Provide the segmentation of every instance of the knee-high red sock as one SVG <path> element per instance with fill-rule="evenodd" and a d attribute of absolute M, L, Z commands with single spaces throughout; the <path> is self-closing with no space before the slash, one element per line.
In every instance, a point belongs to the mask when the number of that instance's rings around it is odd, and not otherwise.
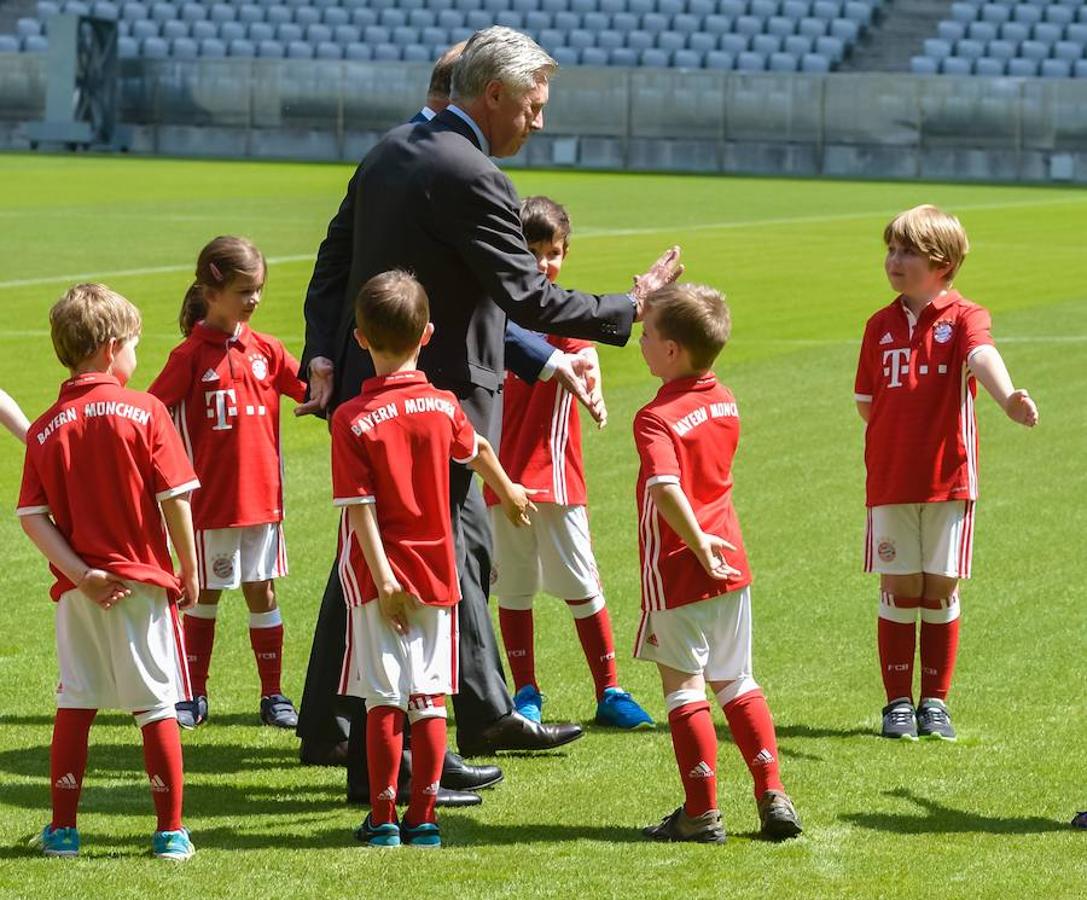
<path fill-rule="evenodd" d="M 251 644 L 255 659 L 261 684 L 261 696 L 265 697 L 282 693 L 281 679 L 284 632 L 280 610 L 277 608 L 265 613 L 251 613 L 249 630 Z"/>
<path fill-rule="evenodd" d="M 954 595 L 946 601 L 925 599 L 921 614 L 922 620 L 920 629 L 921 699 L 934 698 L 945 702 L 949 692 L 956 662 L 959 639 L 958 597 Z"/>
<path fill-rule="evenodd" d="M 717 741 L 708 702 L 704 700 L 684 704 L 668 713 L 673 745 L 685 794 L 684 808 L 688 816 L 694 817 L 717 807 L 716 761 Z"/>
<path fill-rule="evenodd" d="M 184 637 L 193 697 L 207 695 L 207 682 L 214 641 L 216 622 L 214 617 L 207 618 L 189 613 L 184 616 Z"/>
<path fill-rule="evenodd" d="M 593 614 L 582 618 L 577 617 L 577 605 L 592 603 L 594 598 L 582 601 L 566 601 L 575 615 L 575 625 L 582 648 L 593 678 L 597 701 L 601 699 L 606 689 L 618 686 L 613 635 L 610 619 L 607 608 L 603 607 Z"/>
<path fill-rule="evenodd" d="M 176 718 L 166 718 L 145 725 L 142 729 L 144 758 L 157 817 L 157 830 L 177 830 L 181 828 L 183 793 L 183 776 L 182 753 L 178 724 Z"/>
<path fill-rule="evenodd" d="M 515 690 L 528 685 L 536 686 L 536 679 L 534 657 L 534 621 L 532 609 L 507 609 L 499 606 L 499 624 Z"/>
<path fill-rule="evenodd" d="M 50 765 L 52 812 L 51 825 L 54 829 L 76 827 L 78 806 L 87 763 L 89 730 L 97 713 L 96 709 L 61 708 L 56 710 L 50 756 Z"/>
<path fill-rule="evenodd" d="M 396 822 L 396 794 L 403 743 L 405 713 L 397 707 L 373 706 L 367 710 L 367 727 L 366 746 L 371 802 L 371 820 L 375 825 Z"/>
<path fill-rule="evenodd" d="M 742 694 L 722 707 L 732 736 L 753 778 L 755 798 L 759 799 L 768 790 L 785 790 L 779 776 L 778 750 L 773 720 L 765 697 L 760 688 Z"/>
<path fill-rule="evenodd" d="M 878 622 L 878 644 L 881 673 L 888 702 L 902 697 L 913 698 L 913 670 L 916 645 L 916 611 L 921 602 L 920 598 L 902 598 L 885 593 L 881 594 L 881 607 Z"/>
<path fill-rule="evenodd" d="M 409 805 L 404 819 L 414 825 L 436 821 L 435 806 L 445 755 L 447 736 L 447 719 L 443 716 L 429 716 L 414 720 L 411 725 L 410 743 L 412 760 L 412 773 Z M 430 706 L 444 706 L 444 696 L 439 695 L 424 698 Z"/>

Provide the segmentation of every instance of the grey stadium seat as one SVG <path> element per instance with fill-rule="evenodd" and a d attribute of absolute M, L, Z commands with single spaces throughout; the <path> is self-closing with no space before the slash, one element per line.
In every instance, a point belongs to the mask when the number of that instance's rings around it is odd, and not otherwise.
<path fill-rule="evenodd" d="M 794 72 L 798 70 L 798 58 L 789 53 L 779 52 L 770 55 L 769 64 L 770 71 L 781 72 Z"/>
<path fill-rule="evenodd" d="M 48 49 L 48 38 L 38 35 L 36 36 L 29 36 L 22 40 L 22 51 L 32 53 L 45 53 Z"/>
<path fill-rule="evenodd" d="M 734 20 L 741 16 L 746 14 L 747 8 L 746 0 L 720 0 L 718 7 L 719 13 Z"/>
<path fill-rule="evenodd" d="M 359 8 L 351 11 L 351 23 L 361 29 L 377 24 L 377 13 L 373 10 L 366 8 Z"/>
<path fill-rule="evenodd" d="M 318 44 L 322 42 L 331 42 L 333 38 L 333 32 L 331 27 L 322 23 L 316 23 L 308 26 L 305 30 L 305 39 L 313 44 Z"/>
<path fill-rule="evenodd" d="M 438 13 L 437 20 L 437 24 L 441 27 L 448 29 L 458 27 L 464 27 L 465 19 L 464 14 L 458 10 L 444 10 Z M 357 12 L 352 16 L 357 18 Z M 366 24 L 375 24 L 372 22 Z M 360 24 L 356 20 L 356 24 Z"/>
<path fill-rule="evenodd" d="M 265 12 L 263 7 L 255 4 L 243 4 L 238 9 L 237 20 L 246 24 L 251 24 L 255 22 L 263 22 L 265 18 Z"/>
<path fill-rule="evenodd" d="M 1084 53 L 1084 49 L 1082 45 L 1076 42 L 1068 41 L 1059 41 L 1054 46 L 1054 57 L 1063 60 L 1073 63 L 1083 57 Z"/>
<path fill-rule="evenodd" d="M 0 52 L 9 52 L 13 53 L 19 51 L 20 43 L 13 35 L 7 34 L 0 34 Z"/>
<path fill-rule="evenodd" d="M 653 47 L 655 36 L 645 31 L 634 31 L 627 34 L 627 46 L 635 51 L 640 52 Z"/>
<path fill-rule="evenodd" d="M 646 67 L 661 68 L 668 67 L 670 63 L 670 54 L 657 48 L 650 48 L 643 51 L 640 59 L 641 65 Z"/>
<path fill-rule="evenodd" d="M 52 15 L 60 13 L 60 3 L 56 0 L 37 0 L 35 7 L 36 13 L 39 19 L 43 21 Z M 133 4 L 139 6 L 143 4 Z"/>
<path fill-rule="evenodd" d="M 525 28 L 530 32 L 538 32 L 544 29 L 551 27 L 553 20 L 551 14 L 539 10 L 536 10 L 525 13 Z"/>
<path fill-rule="evenodd" d="M 409 44 L 402 48 L 402 57 L 405 61 L 414 62 L 432 62 L 434 58 L 431 51 L 430 47 L 419 44 Z"/>
<path fill-rule="evenodd" d="M 936 38 L 929 38 L 924 40 L 923 45 L 923 51 L 925 56 L 931 59 L 941 60 L 952 55 L 952 46 L 949 42 Z"/>
<path fill-rule="evenodd" d="M 607 29 L 610 25 L 610 16 L 599 12 L 591 12 L 585 14 L 582 19 L 582 23 L 581 27 L 586 30 L 597 32 Z M 519 25 L 510 27 L 521 27 Z M 504 24 L 500 21 L 499 24 Z"/>
<path fill-rule="evenodd" d="M 1013 16 L 1014 20 L 1023 23 L 1033 25 L 1039 23 L 1042 17 L 1041 10 L 1037 7 L 1024 4 L 1019 4 L 1015 6 Z"/>
<path fill-rule="evenodd" d="M 988 43 L 986 50 L 986 56 L 989 58 L 999 60 L 1005 63 L 1009 60 L 1016 57 L 1017 53 L 1016 45 L 1009 41 L 1001 40 L 995 40 Z"/>
<path fill-rule="evenodd" d="M 719 43 L 720 49 L 729 53 L 736 57 L 750 48 L 750 39 L 746 36 L 738 34 L 726 34 L 721 36 Z"/>
<path fill-rule="evenodd" d="M 751 37 L 763 32 L 762 20 L 756 17 L 750 16 L 740 16 L 735 23 L 735 29 L 736 33 Z"/>
<path fill-rule="evenodd" d="M 643 30 L 652 33 L 659 33 L 668 30 L 669 26 L 669 20 L 666 16 L 656 13 L 652 13 L 643 16 L 641 26 Z"/>
<path fill-rule="evenodd" d="M 813 17 L 829 21 L 840 16 L 841 10 L 841 4 L 832 0 L 815 0 L 812 5 L 811 15 Z"/>
<path fill-rule="evenodd" d="M 573 66 L 578 65 L 579 61 L 578 52 L 571 48 L 563 46 L 564 47 L 557 47 L 552 54 L 560 66 Z"/>
<path fill-rule="evenodd" d="M 1000 26 L 1000 38 L 1017 44 L 1030 38 L 1030 28 L 1022 23 L 1014 22 L 1010 22 Z"/>
<path fill-rule="evenodd" d="M 1050 4 L 1044 9 L 1044 21 L 1062 26 L 1065 26 L 1075 21 L 1076 12 L 1069 7 Z"/>
<path fill-rule="evenodd" d="M 779 6 L 777 0 L 749 0 L 749 10 L 752 15 L 765 19 L 777 14 Z"/>
<path fill-rule="evenodd" d="M 937 37 L 941 39 L 953 42 L 957 41 L 966 37 L 966 27 L 963 23 L 952 20 L 946 20 L 940 22 L 937 27 Z"/>
<path fill-rule="evenodd" d="M 390 29 L 397 27 L 403 26 L 407 24 L 407 15 L 404 11 L 397 9 L 383 9 L 379 15 L 379 23 L 384 26 Z"/>
<path fill-rule="evenodd" d="M 582 50 L 581 61 L 581 65 L 592 66 L 606 66 L 608 63 L 609 55 L 608 50 L 598 47 L 587 47 Z"/>
<path fill-rule="evenodd" d="M 277 26 L 281 24 L 289 23 L 293 22 L 293 11 L 288 7 L 281 5 L 276 5 L 267 7 L 265 19 L 268 23 Z"/>
<path fill-rule="evenodd" d="M 161 22 L 178 18 L 180 13 L 180 17 L 189 21 L 206 18 L 206 10 L 202 7 L 196 8 L 198 4 L 187 3 L 179 7 L 171 3 L 156 2 L 150 7 L 149 16 L 154 21 Z"/>
<path fill-rule="evenodd" d="M 199 48 L 196 41 L 187 37 L 182 38 L 177 38 L 170 42 L 170 57 L 177 59 L 195 59 L 199 54 Z"/>
<path fill-rule="evenodd" d="M 580 27 L 581 21 L 580 15 L 572 12 L 559 12 L 554 14 L 553 20 L 555 29 L 570 31 Z"/>
<path fill-rule="evenodd" d="M 200 56 L 204 58 L 224 58 L 226 55 L 226 46 L 224 42 L 216 38 L 211 38 L 200 41 Z"/>
<path fill-rule="evenodd" d="M 257 43 L 257 49 L 258 57 L 263 58 L 282 58 L 285 54 L 285 49 L 281 42 L 273 40 L 262 40 Z"/>
<path fill-rule="evenodd" d="M 633 67 L 637 65 L 637 52 L 626 47 L 616 48 L 609 51 L 609 65 L 614 66 Z"/>
<path fill-rule="evenodd" d="M 701 68 L 703 61 L 703 54 L 693 50 L 685 49 L 681 49 L 676 51 L 673 55 L 672 63 L 673 67 L 690 69 Z"/>
<path fill-rule="evenodd" d="M 784 0 L 781 7 L 781 14 L 791 19 L 796 20 L 809 16 L 811 11 L 811 4 L 810 0 Z"/>
<path fill-rule="evenodd" d="M 1072 67 L 1070 63 L 1064 60 L 1056 59 L 1046 59 L 1041 62 L 1040 73 L 1041 77 L 1062 78 L 1069 78 L 1072 74 Z"/>
<path fill-rule="evenodd" d="M 631 13 L 641 16 L 654 11 L 656 7 L 655 6 L 654 0 L 628 0 L 628 8 Z"/>
<path fill-rule="evenodd" d="M 363 39 L 365 42 L 375 46 L 384 43 L 389 43 L 391 40 L 391 31 L 383 26 L 376 25 L 367 27 L 363 31 Z"/>
<path fill-rule="evenodd" d="M 751 51 L 746 51 L 739 54 L 736 60 L 736 67 L 737 71 L 764 71 L 766 67 L 766 59 L 762 54 Z"/>
<path fill-rule="evenodd" d="M 254 58 L 256 55 L 256 46 L 252 41 L 244 39 L 236 39 L 228 42 L 228 55 L 232 57 L 245 58 Z"/>
<path fill-rule="evenodd" d="M 948 57 L 941 62 L 941 73 L 949 75 L 968 75 L 972 74 L 973 68 L 973 59 L 957 57 Z"/>
<path fill-rule="evenodd" d="M 840 39 L 832 36 L 818 37 L 815 42 L 815 52 L 828 57 L 834 65 L 840 63 L 844 57 L 844 44 Z"/>
<path fill-rule="evenodd" d="M 1087 58 L 1076 62 L 1073 67 L 1073 77 L 1078 78 L 1083 78 L 1087 77 Z"/>
<path fill-rule="evenodd" d="M 1007 60 L 984 57 L 975 61 L 974 68 L 975 74 L 980 76 L 995 77 L 1003 76 L 1006 70 Z"/>
<path fill-rule="evenodd" d="M 294 22 L 304 28 L 317 23 L 321 22 L 321 12 L 315 8 L 309 7 L 297 7 L 294 11 Z M 406 14 L 401 13 L 401 14 L 406 22 Z"/>
<path fill-rule="evenodd" d="M 686 48 L 687 42 L 686 35 L 675 32 L 669 32 L 665 31 L 657 35 L 657 47 L 667 52 L 672 53 Z"/>
<path fill-rule="evenodd" d="M 1087 45 L 1087 23 L 1076 23 L 1067 26 L 1065 33 L 1066 40 L 1073 41 L 1082 45 Z"/>
<path fill-rule="evenodd" d="M 118 37 L 118 54 L 121 59 L 129 59 L 138 57 L 139 49 L 139 43 L 134 39 L 127 36 Z"/>
<path fill-rule="evenodd" d="M 420 32 L 416 29 L 409 26 L 400 26 L 392 30 L 392 43 L 402 48 L 411 45 L 420 43 Z"/>
<path fill-rule="evenodd" d="M 1035 40 L 1048 44 L 1054 44 L 1065 36 L 1063 27 L 1048 23 L 1039 23 L 1033 27 L 1033 36 Z"/>
<path fill-rule="evenodd" d="M 716 14 L 713 14 L 706 17 L 703 22 L 703 32 L 718 35 L 731 32 L 733 20 L 729 17 Z"/>
<path fill-rule="evenodd" d="M 290 41 L 287 45 L 287 58 L 294 59 L 312 59 L 314 54 L 314 49 L 307 41 Z"/>
<path fill-rule="evenodd" d="M 79 15 L 88 15 L 90 11 L 90 4 L 81 0 L 66 0 L 63 7 L 63 12 Z M 43 48 L 39 47 L 35 44 L 36 49 L 29 52 L 40 52 Z"/>
<path fill-rule="evenodd" d="M 223 40 L 229 44 L 232 40 L 242 40 L 246 39 L 247 29 L 245 25 L 236 21 L 225 22 L 220 25 L 218 36 Z"/>
<path fill-rule="evenodd" d="M 828 28 L 828 21 L 812 17 L 801 19 L 798 25 L 797 33 L 803 35 L 816 38 L 826 35 Z"/>
<path fill-rule="evenodd" d="M 1011 8 L 1007 5 L 999 3 L 987 3 L 981 7 L 981 17 L 984 21 L 999 25 L 1009 21 L 1011 17 Z"/>
<path fill-rule="evenodd" d="M 793 35 L 784 39 L 782 46 L 783 51 L 791 53 L 801 59 L 806 54 L 812 52 L 814 42 L 811 38 L 799 35 Z"/>
<path fill-rule="evenodd" d="M 830 35 L 838 38 L 847 44 L 853 44 L 858 38 L 860 33 L 858 23 L 845 19 L 836 19 L 831 21 L 829 31 Z"/>
<path fill-rule="evenodd" d="M 768 57 L 773 53 L 781 51 L 782 39 L 772 35 L 764 34 L 760 34 L 753 37 L 751 43 L 751 49 Z"/>
<path fill-rule="evenodd" d="M 220 23 L 235 21 L 237 16 L 235 8 L 225 3 L 216 3 L 210 7 L 209 14 L 209 20 Z"/>
<path fill-rule="evenodd" d="M 639 29 L 639 17 L 631 13 L 618 13 L 612 16 L 612 28 L 617 31 L 626 32 L 634 31 Z"/>
<path fill-rule="evenodd" d="M 735 59 L 733 54 L 720 50 L 710 51 L 706 54 L 704 63 L 706 68 L 724 71 L 729 71 L 733 69 L 735 64 Z"/>
<path fill-rule="evenodd" d="M 567 38 L 566 45 L 577 50 L 582 50 L 588 47 L 595 46 L 596 41 L 594 33 L 590 31 L 582 29 L 578 29 L 570 32 Z"/>
<path fill-rule="evenodd" d="M 331 60 L 339 60 L 343 58 L 344 54 L 344 48 L 340 45 L 331 41 L 325 41 L 317 44 L 315 54 L 316 59 Z"/>
<path fill-rule="evenodd" d="M 148 20 L 140 20 L 132 23 L 131 36 L 140 41 L 150 37 L 159 37 L 159 28 L 158 23 Z"/>
<path fill-rule="evenodd" d="M 967 37 L 970 39 L 985 42 L 991 41 L 997 39 L 998 33 L 998 26 L 988 22 L 978 21 L 968 25 L 967 32 Z"/>
<path fill-rule="evenodd" d="M 954 55 L 959 58 L 973 60 L 981 57 L 985 55 L 985 46 L 980 42 L 975 40 L 965 39 L 958 42 L 955 46 Z"/>
<path fill-rule="evenodd" d="M 597 46 L 606 50 L 610 50 L 615 48 L 624 46 L 625 40 L 625 36 L 620 32 L 612 30 L 602 30 L 596 36 Z"/>
<path fill-rule="evenodd" d="M 814 53 L 804 54 L 801 60 L 801 71 L 808 73 L 828 73 L 831 69 L 831 63 L 829 59 L 821 54 Z"/>
<path fill-rule="evenodd" d="M 680 14 L 673 18 L 671 27 L 673 31 L 684 33 L 689 35 L 700 32 L 702 28 L 702 17 L 689 14 Z"/>
<path fill-rule="evenodd" d="M 149 12 L 148 8 L 145 4 L 138 2 L 127 2 L 122 5 L 122 18 L 127 21 L 132 22 L 144 19 L 149 18 Z M 59 4 L 51 1 L 53 0 L 39 0 L 38 7 L 38 15 L 43 18 L 48 15 L 53 14 L 59 10 Z M 50 12 L 44 11 L 49 7 L 55 8 Z"/>
<path fill-rule="evenodd" d="M 266 22 L 254 22 L 249 25 L 247 34 L 248 38 L 258 45 L 261 41 L 274 39 L 275 27 Z"/>
<path fill-rule="evenodd" d="M 910 66 L 910 70 L 913 74 L 922 75 L 934 75 L 938 73 L 938 62 L 930 57 L 926 55 L 924 56 L 915 56 L 911 57 Z"/>
<path fill-rule="evenodd" d="M 345 59 L 352 60 L 367 61 L 372 59 L 372 49 L 370 45 L 362 42 L 355 42 L 347 45 L 345 49 Z"/>
<path fill-rule="evenodd" d="M 494 14 L 493 20 L 493 24 L 499 25 L 517 30 L 523 29 L 524 25 L 524 14 L 518 11 L 509 10 L 505 10 Z M 606 24 L 608 18 L 604 17 Z"/>
<path fill-rule="evenodd" d="M 953 19 L 960 22 L 967 23 L 974 21 L 978 18 L 978 8 L 970 2 L 955 2 L 951 4 L 950 10 Z"/>
<path fill-rule="evenodd" d="M 420 35 L 421 43 L 432 46 L 441 45 L 447 47 L 451 43 L 448 38 L 448 33 L 446 29 L 435 27 L 426 27 L 421 30 Z M 358 38 L 352 38 L 345 40 L 341 40 L 339 36 L 339 29 L 336 29 L 336 39 L 338 43 L 347 44 Z M 341 26 L 350 29 L 354 26 Z"/>
<path fill-rule="evenodd" d="M 565 33 L 556 29 L 546 29 L 541 32 L 538 39 L 541 46 L 549 50 L 565 45 Z"/>
<path fill-rule="evenodd" d="M 1037 41 L 1028 40 L 1019 45 L 1019 55 L 1023 58 L 1038 61 L 1048 58 L 1050 54 L 1050 50 L 1048 45 Z"/>
<path fill-rule="evenodd" d="M 116 20 L 120 18 L 120 13 L 118 5 L 108 0 L 96 0 L 92 7 L 92 15 L 99 18 L 110 20 Z"/>
<path fill-rule="evenodd" d="M 1038 75 L 1038 63 L 1034 60 L 1022 58 L 1016 58 L 1008 61 L 1007 75 L 1017 77 L 1029 77 Z"/>
<path fill-rule="evenodd" d="M 796 34 L 797 22 L 798 21 L 780 16 L 770 17 L 767 23 L 767 33 L 773 35 L 784 38 Z"/>
<path fill-rule="evenodd" d="M 169 44 L 164 40 L 157 37 L 150 37 L 141 42 L 140 48 L 141 56 L 145 58 L 160 59 L 169 57 Z"/>
<path fill-rule="evenodd" d="M 209 21 L 199 21 L 191 23 L 190 34 L 194 39 L 200 41 L 218 37 L 218 25 Z"/>
<path fill-rule="evenodd" d="M 160 36 L 168 40 L 172 40 L 190 36 L 190 24 L 179 20 L 172 20 L 161 23 L 161 27 Z M 137 23 L 132 23 L 133 29 Z M 149 22 L 148 25 L 155 24 Z"/>
<path fill-rule="evenodd" d="M 690 35 L 688 43 L 690 49 L 704 54 L 712 50 L 717 50 L 719 45 L 717 35 L 704 33 L 697 33 Z"/>
<path fill-rule="evenodd" d="M 843 6 L 841 17 L 857 23 L 862 31 L 871 25 L 873 17 L 873 10 L 872 6 L 864 2 L 855 2 L 855 0 L 848 0 Z"/>
<path fill-rule="evenodd" d="M 338 7 L 329 7 L 323 10 L 322 17 L 322 22 L 327 25 L 333 28 L 343 25 L 349 24 L 351 20 L 351 16 L 348 10 Z M 433 24 L 434 15 L 430 13 L 430 21 L 426 24 Z"/>
<path fill-rule="evenodd" d="M 661 12 L 667 16 L 672 17 L 683 13 L 685 8 L 685 0 L 657 0 L 657 7 Z M 589 2 L 595 3 L 595 0 L 589 0 Z M 579 0 L 572 0 L 573 4 Z M 759 0 L 752 0 L 752 2 L 759 2 Z"/>
<path fill-rule="evenodd" d="M 286 45 L 293 41 L 302 41 L 304 32 L 301 26 L 292 22 L 293 23 L 284 23 L 276 26 L 276 39 Z"/>

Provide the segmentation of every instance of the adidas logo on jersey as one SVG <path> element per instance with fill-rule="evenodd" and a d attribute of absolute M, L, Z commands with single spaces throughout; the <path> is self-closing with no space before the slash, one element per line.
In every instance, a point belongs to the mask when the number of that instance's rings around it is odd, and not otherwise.
<path fill-rule="evenodd" d="M 218 381 L 219 377 L 214 369 L 209 368 L 201 378 L 201 382 L 207 383 L 210 382 Z"/>
<path fill-rule="evenodd" d="M 67 773 L 59 778 L 55 783 L 55 787 L 62 789 L 78 790 L 80 786 L 72 773 Z"/>
<path fill-rule="evenodd" d="M 164 782 L 159 775 L 155 774 L 149 778 L 151 791 L 158 793 L 165 793 L 169 792 L 169 788 Z"/>
<path fill-rule="evenodd" d="M 886 332 L 880 340 L 879 342 L 880 346 L 888 344 L 893 343 L 893 337 L 890 332 Z"/>
<path fill-rule="evenodd" d="M 386 788 L 379 794 L 377 799 L 388 801 L 395 801 L 396 795 L 396 791 L 394 786 L 390 786 Z"/>
<path fill-rule="evenodd" d="M 714 777 L 714 770 L 704 761 L 700 761 L 688 774 L 688 778 L 710 778 Z"/>
<path fill-rule="evenodd" d="M 774 756 L 767 748 L 762 748 L 754 758 L 753 762 L 762 765 L 768 765 L 776 761 Z"/>

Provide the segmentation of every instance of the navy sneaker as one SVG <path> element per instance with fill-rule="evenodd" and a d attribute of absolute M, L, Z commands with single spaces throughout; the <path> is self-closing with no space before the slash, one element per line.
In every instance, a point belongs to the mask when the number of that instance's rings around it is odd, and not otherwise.
<path fill-rule="evenodd" d="M 682 805 L 671 814 L 663 818 L 660 823 L 642 829 L 643 836 L 654 841 L 673 842 L 722 843 L 726 842 L 726 834 L 722 824 L 722 818 L 719 810 L 711 809 L 696 817 L 687 816 Z"/>
<path fill-rule="evenodd" d="M 538 688 L 534 684 L 529 684 L 518 689 L 513 698 L 513 703 L 516 710 L 521 716 L 535 723 L 542 723 L 542 712 L 543 698 Z"/>
<path fill-rule="evenodd" d="M 77 828 L 73 827 L 60 828 L 54 829 L 51 824 L 44 827 L 42 831 L 30 840 L 30 846 L 41 850 L 45 856 L 67 858 L 76 857 L 80 849 L 80 837 Z"/>
<path fill-rule="evenodd" d="M 406 845 L 423 849 L 439 849 L 441 845 L 440 829 L 437 823 L 422 823 L 414 826 L 405 821 L 401 824 L 400 835 L 402 842 Z"/>
<path fill-rule="evenodd" d="M 395 822 L 374 825 L 372 821 L 372 813 L 370 813 L 355 831 L 354 836 L 360 842 L 370 847 L 379 848 L 395 848 L 401 846 L 401 834 L 399 825 Z"/>
<path fill-rule="evenodd" d="M 598 704 L 596 714 L 596 723 L 626 730 L 648 729 L 653 727 L 654 722 L 650 715 L 633 699 L 630 693 L 616 687 L 606 689 L 602 698 Z"/>
<path fill-rule="evenodd" d="M 178 702 L 175 707 L 179 726 L 189 730 L 194 729 L 206 723 L 209 715 L 207 695 L 200 695 L 191 700 Z"/>
<path fill-rule="evenodd" d="M 946 705 L 943 701 L 933 698 L 923 698 L 917 709 L 917 731 L 921 738 L 938 740 L 955 741 L 957 737 Z"/>
<path fill-rule="evenodd" d="M 1083 829 L 1087 829 L 1087 810 L 1076 814 L 1071 823 L 1072 826 Z"/>
<path fill-rule="evenodd" d="M 295 729 L 298 723 L 298 714 L 292 702 L 282 694 L 274 694 L 262 698 L 260 705 L 260 717 L 263 724 L 285 729 Z"/>
<path fill-rule="evenodd" d="M 881 736 L 885 738 L 913 741 L 918 740 L 918 724 L 912 702 L 909 698 L 900 698 L 893 701 L 882 709 L 882 727 Z"/>

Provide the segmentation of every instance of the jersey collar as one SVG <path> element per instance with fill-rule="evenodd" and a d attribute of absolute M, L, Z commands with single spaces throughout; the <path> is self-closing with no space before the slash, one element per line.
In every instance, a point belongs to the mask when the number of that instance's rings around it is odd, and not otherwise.
<path fill-rule="evenodd" d="M 695 375 L 672 380 L 663 384 L 658 392 L 658 396 L 668 396 L 695 391 L 702 391 L 711 389 L 718 384 L 715 373 L 711 370 L 699 375 Z"/>
<path fill-rule="evenodd" d="M 240 349 L 244 350 L 249 342 L 251 330 L 247 324 L 241 322 L 232 338 L 222 331 L 207 324 L 202 320 L 192 327 L 192 335 L 203 341 L 222 346 L 225 342 L 237 345 Z"/>
<path fill-rule="evenodd" d="M 428 384 L 427 374 L 419 370 L 407 370 L 381 376 L 376 376 L 366 379 L 362 385 L 362 393 L 367 394 L 377 393 L 389 389 L 415 384 Z"/>
<path fill-rule="evenodd" d="M 102 372 L 91 372 L 77 375 L 63 382 L 60 391 L 60 397 L 82 391 L 97 385 L 106 384 L 120 386 L 119 380 L 113 375 Z"/>

